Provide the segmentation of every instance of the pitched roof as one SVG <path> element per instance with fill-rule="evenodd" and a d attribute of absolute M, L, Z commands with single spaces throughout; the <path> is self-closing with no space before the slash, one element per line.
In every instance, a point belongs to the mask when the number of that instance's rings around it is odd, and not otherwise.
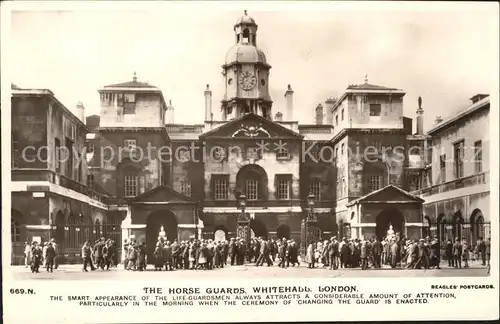
<path fill-rule="evenodd" d="M 372 192 L 364 196 L 354 200 L 348 203 L 347 206 L 351 206 L 357 203 L 368 200 L 372 197 L 382 192 L 390 189 L 394 189 L 398 191 L 405 196 L 417 202 L 424 202 L 424 200 L 419 197 L 412 194 L 400 188 L 393 185 L 388 185 L 388 186 Z"/>
<path fill-rule="evenodd" d="M 21 90 L 21 88 L 15 84 L 13 83 L 11 83 L 11 89 L 16 90 Z"/>
<path fill-rule="evenodd" d="M 244 120 L 251 118 L 255 118 L 263 123 L 270 124 L 274 125 L 285 133 L 291 135 L 292 137 L 303 138 L 304 136 L 283 126 L 278 123 L 269 120 L 261 116 L 254 113 L 249 113 L 241 116 L 235 119 L 229 121 L 216 128 L 204 133 L 200 135 L 200 138 L 204 138 L 208 136 L 215 134 L 220 131 L 231 127 L 236 124 L 238 124 Z"/>
<path fill-rule="evenodd" d="M 135 80 L 133 81 L 131 81 L 120 83 L 104 86 L 104 88 L 146 88 L 157 89 L 157 87 L 144 82 L 139 82 Z"/>
<path fill-rule="evenodd" d="M 388 87 L 377 85 L 370 84 L 368 83 L 363 83 L 365 84 L 355 85 L 350 85 L 346 88 L 349 90 L 349 89 L 356 90 L 388 90 L 386 91 L 393 90 L 400 90 L 400 89 Z"/>
<path fill-rule="evenodd" d="M 187 203 L 197 203 L 192 198 L 181 193 L 168 186 L 164 185 L 160 185 L 133 198 L 129 199 L 130 202 L 142 202 L 147 197 L 153 195 L 158 192 L 164 192 L 171 195 L 172 197 L 176 197 L 183 201 Z"/>

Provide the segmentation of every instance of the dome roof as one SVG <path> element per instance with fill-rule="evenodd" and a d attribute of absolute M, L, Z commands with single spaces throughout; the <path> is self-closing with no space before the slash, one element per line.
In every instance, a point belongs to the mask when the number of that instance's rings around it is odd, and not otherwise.
<path fill-rule="evenodd" d="M 230 49 L 227 53 L 226 58 L 226 65 L 236 62 L 243 63 L 262 63 L 267 64 L 266 56 L 263 51 L 252 45 L 237 44 Z"/>
<path fill-rule="evenodd" d="M 244 14 L 244 15 L 239 18 L 235 24 L 235 26 L 241 24 L 249 24 L 256 25 L 255 20 L 249 16 L 248 17 L 247 12 L 245 9 Z"/>

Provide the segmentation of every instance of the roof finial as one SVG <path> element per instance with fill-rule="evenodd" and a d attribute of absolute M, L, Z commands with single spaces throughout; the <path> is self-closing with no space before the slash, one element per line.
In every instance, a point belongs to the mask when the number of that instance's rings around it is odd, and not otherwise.
<path fill-rule="evenodd" d="M 247 10 L 244 10 L 244 15 L 247 15 Z"/>
<path fill-rule="evenodd" d="M 368 82 L 368 74 L 365 74 L 365 79 L 364 80 L 366 85 Z"/>
<path fill-rule="evenodd" d="M 133 82 L 137 82 L 137 76 L 135 71 L 134 70 L 133 78 Z"/>

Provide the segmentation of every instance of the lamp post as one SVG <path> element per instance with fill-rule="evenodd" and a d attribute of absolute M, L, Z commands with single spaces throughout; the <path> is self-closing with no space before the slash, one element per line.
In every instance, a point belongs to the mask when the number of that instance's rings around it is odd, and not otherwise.
<path fill-rule="evenodd" d="M 237 224 L 237 237 L 243 239 L 245 243 L 249 243 L 250 237 L 250 217 L 245 213 L 246 205 L 246 196 L 242 193 L 238 198 L 238 207 L 241 211 L 242 212 L 238 215 Z"/>
<path fill-rule="evenodd" d="M 313 194 L 309 194 L 307 198 L 307 204 L 308 208 L 306 217 L 302 219 L 301 230 L 301 245 L 300 249 L 301 251 L 301 255 L 305 255 L 306 250 L 309 244 L 313 241 L 317 241 L 319 238 L 319 230 L 317 226 L 318 221 L 317 216 L 314 212 L 314 207 L 316 198 Z"/>

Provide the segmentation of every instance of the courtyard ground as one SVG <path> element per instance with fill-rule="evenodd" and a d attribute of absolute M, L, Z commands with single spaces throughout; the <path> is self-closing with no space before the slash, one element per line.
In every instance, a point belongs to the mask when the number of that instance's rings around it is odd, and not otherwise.
<path fill-rule="evenodd" d="M 265 278 L 276 277 L 283 278 L 354 277 L 476 277 L 487 276 L 487 268 L 479 264 L 472 264 L 470 268 L 462 269 L 449 268 L 446 263 L 442 263 L 441 269 L 421 270 L 394 269 L 388 268 L 362 270 L 358 268 L 354 269 L 346 269 L 330 270 L 323 268 L 308 269 L 305 263 L 299 267 L 291 267 L 283 269 L 276 266 L 268 267 L 257 267 L 253 264 L 242 266 L 228 266 L 222 269 L 206 270 L 193 270 L 155 271 L 150 264 L 147 271 L 125 271 L 122 265 L 109 271 L 103 271 L 99 269 L 95 271 L 82 272 L 82 265 L 62 265 L 52 273 L 47 273 L 45 269 L 40 269 L 40 273 L 32 274 L 29 268 L 22 266 L 11 266 L 14 279 L 27 280 L 133 280 L 155 279 L 162 280 L 166 277 L 174 279 L 189 279 L 218 280 L 226 278 Z"/>

